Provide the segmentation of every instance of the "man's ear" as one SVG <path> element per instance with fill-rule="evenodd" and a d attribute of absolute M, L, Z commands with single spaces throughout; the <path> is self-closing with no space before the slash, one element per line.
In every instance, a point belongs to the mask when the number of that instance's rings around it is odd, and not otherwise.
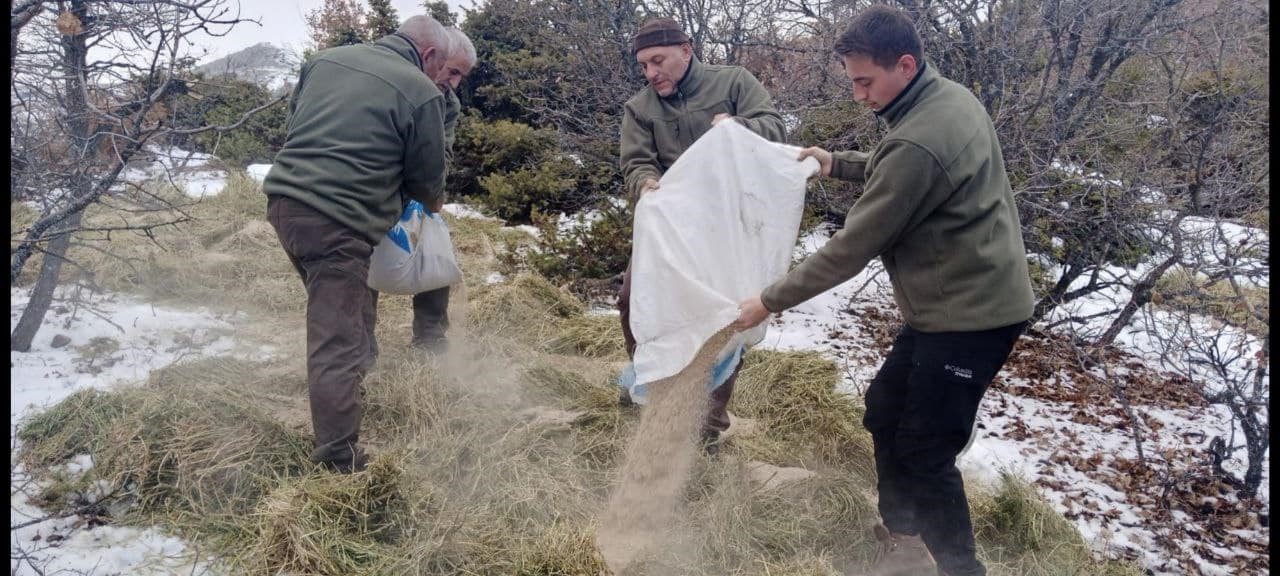
<path fill-rule="evenodd" d="M 431 46 L 421 53 L 421 57 L 424 64 L 430 60 L 437 50 L 435 46 Z"/>
<path fill-rule="evenodd" d="M 903 54 L 898 60 L 898 67 L 903 73 L 909 77 L 914 76 L 920 65 L 912 54 Z"/>
<path fill-rule="evenodd" d="M 681 44 L 681 51 L 683 58 L 687 60 L 691 58 L 692 54 L 692 48 L 690 43 Z"/>

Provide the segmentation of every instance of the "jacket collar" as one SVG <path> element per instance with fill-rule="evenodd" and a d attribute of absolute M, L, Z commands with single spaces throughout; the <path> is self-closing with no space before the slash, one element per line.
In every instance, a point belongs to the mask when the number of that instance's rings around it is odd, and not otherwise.
<path fill-rule="evenodd" d="M 681 80 L 677 83 L 675 92 L 674 90 L 671 95 L 663 98 L 669 99 L 679 97 L 689 98 L 696 93 L 702 82 L 704 75 L 704 65 L 700 62 L 696 56 L 692 56 L 690 62 L 689 66 Z"/>
<path fill-rule="evenodd" d="M 407 36 L 398 32 L 395 32 L 378 40 L 375 44 L 385 47 L 402 56 L 412 63 L 418 68 L 422 69 L 422 62 L 418 48 L 414 42 Z"/>
<path fill-rule="evenodd" d="M 890 128 L 897 124 L 914 106 L 928 86 L 934 83 L 938 77 L 937 72 L 922 60 L 920 69 L 912 80 L 894 100 L 880 111 L 875 112 L 877 116 L 885 120 Z"/>

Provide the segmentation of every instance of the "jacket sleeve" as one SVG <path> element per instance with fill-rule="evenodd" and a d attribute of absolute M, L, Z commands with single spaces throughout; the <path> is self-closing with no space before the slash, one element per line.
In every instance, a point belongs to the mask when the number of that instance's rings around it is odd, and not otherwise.
<path fill-rule="evenodd" d="M 456 128 L 460 112 L 460 102 L 453 90 L 448 90 L 445 95 L 444 136 L 446 165 L 451 167 L 453 160 L 453 148 L 456 137 Z"/>
<path fill-rule="evenodd" d="M 413 125 L 406 138 L 404 158 L 404 194 L 409 198 L 420 202 L 428 206 L 443 197 L 446 165 L 444 129 L 444 97 L 436 97 L 418 107 L 413 113 Z"/>
<path fill-rule="evenodd" d="M 939 195 L 950 188 L 935 185 L 947 176 L 932 154 L 916 145 L 905 141 L 890 141 L 882 145 L 879 159 L 861 197 L 849 210 L 843 228 L 816 252 L 802 262 L 786 276 L 764 290 L 761 300 L 770 311 L 779 312 L 788 309 L 832 288 L 860 273 L 871 259 L 884 253 L 892 247 L 919 212 L 931 210 L 937 205 L 937 199 L 928 198 L 931 191 Z"/>
<path fill-rule="evenodd" d="M 861 182 L 865 180 L 865 168 L 870 155 L 866 153 L 854 151 L 832 152 L 833 161 L 831 171 L 831 176 L 841 180 L 853 182 Z"/>
<path fill-rule="evenodd" d="M 647 178 L 660 179 L 662 174 L 658 163 L 651 125 L 635 114 L 630 105 L 624 105 L 624 114 L 621 129 L 620 154 L 620 164 L 624 179 L 625 190 L 634 198 L 638 196 L 640 184 Z"/>
<path fill-rule="evenodd" d="M 786 136 L 783 120 L 771 101 L 771 96 L 757 78 L 746 69 L 742 69 L 735 86 L 735 118 L 755 133 L 769 140 L 777 142 L 785 142 Z"/>

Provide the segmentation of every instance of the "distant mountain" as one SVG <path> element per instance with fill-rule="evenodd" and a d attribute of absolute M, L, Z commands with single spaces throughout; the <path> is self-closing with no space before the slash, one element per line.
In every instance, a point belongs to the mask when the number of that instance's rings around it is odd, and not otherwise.
<path fill-rule="evenodd" d="M 279 91 L 295 81 L 300 62 L 300 58 L 291 52 L 267 42 L 262 42 L 199 66 L 195 69 L 209 77 L 229 74 L 235 77 L 262 85 L 273 92 Z"/>

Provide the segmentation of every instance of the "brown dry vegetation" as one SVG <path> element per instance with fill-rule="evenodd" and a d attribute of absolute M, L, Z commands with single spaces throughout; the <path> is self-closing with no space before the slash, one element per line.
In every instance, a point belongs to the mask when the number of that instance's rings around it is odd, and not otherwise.
<path fill-rule="evenodd" d="M 380 365 L 366 381 L 363 438 L 375 455 L 368 472 L 347 476 L 328 475 L 307 462 L 310 428 L 305 397 L 301 286 L 263 219 L 266 204 L 254 181 L 236 175 L 222 194 L 189 208 L 194 220 L 180 230 L 164 229 L 156 240 L 123 235 L 112 240 L 108 252 L 85 250 L 75 254 L 101 286 L 171 304 L 245 311 L 236 332 L 243 342 L 275 347 L 266 361 L 228 355 L 191 360 L 153 372 L 148 381 L 102 391 L 81 391 L 22 425 L 23 461 L 52 480 L 54 466 L 77 454 L 92 453 L 96 463 L 86 478 L 59 479 L 44 495 L 51 506 L 69 503 L 90 480 L 107 480 L 115 489 L 98 510 L 98 520 L 128 525 L 163 525 L 213 551 L 232 574 L 600 574 L 604 567 L 594 537 L 639 411 L 619 406 L 613 381 L 624 358 L 616 318 L 586 315 L 583 303 L 540 277 L 524 273 L 499 284 L 484 285 L 510 232 L 488 221 L 450 219 L 469 289 L 454 297 L 453 347 L 439 359 L 409 349 L 409 298 L 385 295 L 380 301 Z M 718 458 L 697 460 L 678 532 L 687 536 L 640 572 L 686 574 L 832 574 L 865 568 L 874 550 L 868 528 L 876 517 L 869 438 L 860 425 L 860 399 L 837 392 L 837 367 L 817 354 L 754 351 L 748 355 L 731 411 L 762 423 L 762 433 L 731 439 Z M 1011 478 L 990 490 L 974 490 L 971 501 L 982 556 L 995 574 L 1139 574 L 1131 565 L 1095 561 L 1078 533 L 1025 485 Z M 817 478 L 778 490 L 763 491 L 747 479 L 745 465 L 751 460 L 815 469 Z M 563 416 L 560 420 L 530 415 L 530 406 Z"/>

